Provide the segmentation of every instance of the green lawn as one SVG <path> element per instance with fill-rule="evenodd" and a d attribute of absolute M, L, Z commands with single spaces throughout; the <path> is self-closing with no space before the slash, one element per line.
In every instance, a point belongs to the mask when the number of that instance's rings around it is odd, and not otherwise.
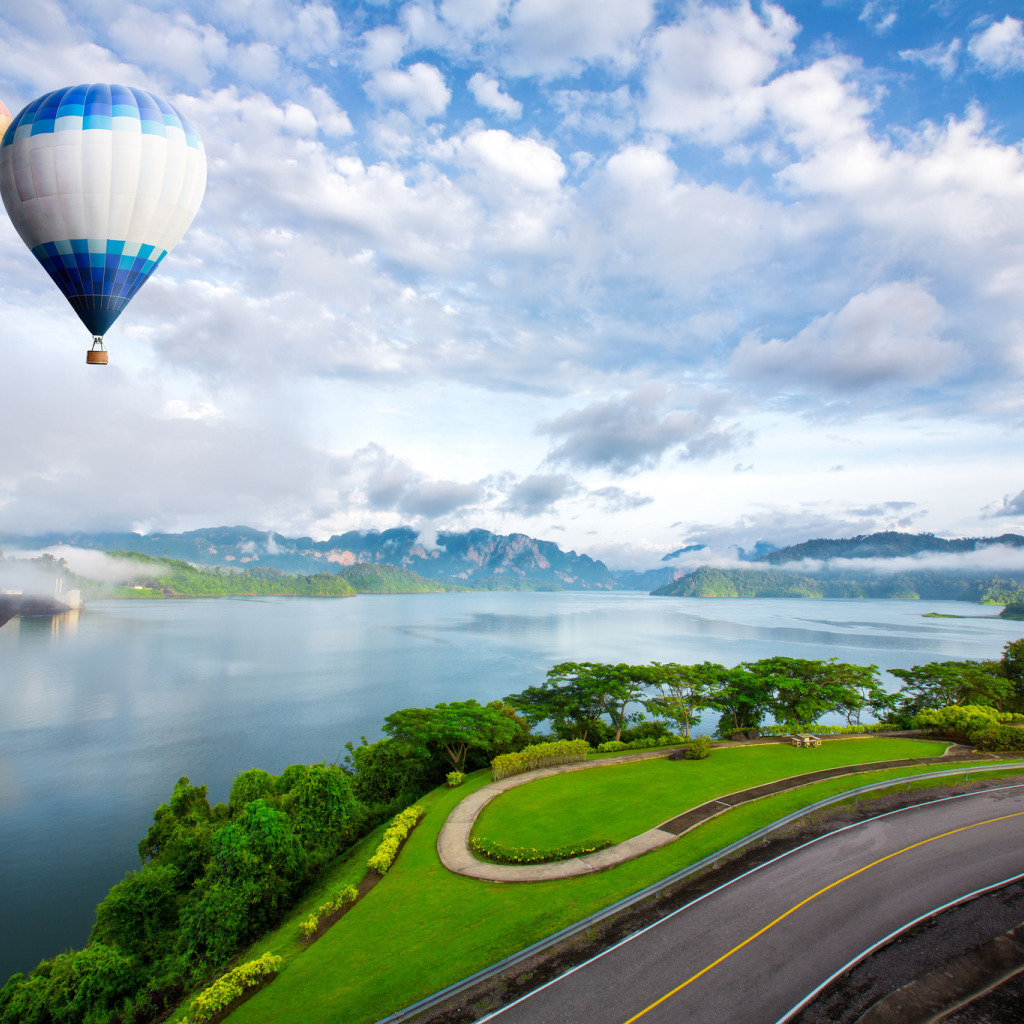
<path fill-rule="evenodd" d="M 740 807 L 699 827 L 671 845 L 594 876 L 551 882 L 500 886 L 451 874 L 441 866 L 436 853 L 437 835 L 447 815 L 466 794 L 490 781 L 488 772 L 475 772 L 459 790 L 437 789 L 418 802 L 427 812 L 385 879 L 318 942 L 288 961 L 276 980 L 230 1016 L 232 1024 L 301 1020 L 306 1024 L 367 1024 L 442 988 L 698 860 L 762 826 L 816 800 L 874 780 L 933 770 L 933 765 L 830 780 Z M 254 946 L 246 958 L 295 947 L 300 910 L 275 935 Z M 823 746 L 822 751 L 864 743 L 873 745 L 859 756 L 866 761 L 897 756 L 886 740 L 843 741 Z M 714 752 L 704 768 L 729 764 L 758 747 Z M 794 773 L 788 770 L 755 772 L 750 761 L 743 786 Z M 685 809 L 685 802 L 670 806 L 658 820 Z M 919 742 L 913 749 L 927 757 L 932 748 Z M 761 747 L 787 757 L 789 747 Z M 636 763 L 657 771 L 659 759 Z M 570 774 L 579 781 L 590 772 Z M 731 784 L 718 792 L 742 788 Z"/>
<path fill-rule="evenodd" d="M 928 741 L 882 738 L 829 740 L 817 748 L 802 749 L 780 744 L 714 748 L 709 758 L 698 761 L 670 761 L 665 758 L 627 762 L 552 776 L 506 791 L 483 808 L 472 834 L 508 845 L 546 849 L 604 839 L 617 843 L 636 835 L 695 805 L 754 785 L 822 769 L 870 762 L 942 755 L 948 744 Z"/>

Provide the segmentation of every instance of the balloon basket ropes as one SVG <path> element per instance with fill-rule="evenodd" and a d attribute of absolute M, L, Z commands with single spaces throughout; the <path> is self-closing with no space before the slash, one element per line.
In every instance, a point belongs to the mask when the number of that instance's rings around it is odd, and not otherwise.
<path fill-rule="evenodd" d="M 96 336 L 93 340 L 92 348 L 86 351 L 86 364 L 106 365 L 108 361 L 108 354 L 104 347 L 102 337 Z"/>

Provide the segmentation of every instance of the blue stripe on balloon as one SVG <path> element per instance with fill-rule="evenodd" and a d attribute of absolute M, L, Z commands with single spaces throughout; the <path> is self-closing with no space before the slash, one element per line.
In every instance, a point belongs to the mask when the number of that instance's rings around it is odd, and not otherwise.
<path fill-rule="evenodd" d="M 156 250 L 150 245 L 137 245 L 117 240 L 73 239 L 66 243 L 44 243 L 32 249 L 34 254 L 91 332 L 95 335 L 102 336 L 153 271 L 166 255 L 166 250 Z"/>
<path fill-rule="evenodd" d="M 187 146 L 196 149 L 202 148 L 196 127 L 167 102 L 140 89 L 118 85 L 75 85 L 48 94 L 31 102 L 15 117 L 0 141 L 0 147 L 10 145 L 28 136 L 67 130 L 117 130 L 122 127 L 113 123 L 113 118 L 129 118 L 138 123 L 143 134 L 166 136 L 168 127 L 182 129 Z"/>

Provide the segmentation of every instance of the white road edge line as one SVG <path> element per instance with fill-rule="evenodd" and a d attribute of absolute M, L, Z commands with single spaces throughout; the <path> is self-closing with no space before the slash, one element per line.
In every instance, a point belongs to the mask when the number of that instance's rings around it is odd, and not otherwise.
<path fill-rule="evenodd" d="M 974 891 L 935 908 L 927 912 L 881 939 L 835 972 L 778 1020 L 775 1024 L 784 1024 L 813 1000 L 835 980 L 885 945 L 918 924 L 947 910 L 983 894 L 1024 879 L 1024 871 L 1001 881 Z"/>
<path fill-rule="evenodd" d="M 496 1018 L 509 1009 L 567 978 L 571 975 L 700 902 L 750 875 L 808 847 L 822 840 L 834 837 L 848 830 L 897 814 L 946 801 L 1022 788 L 1021 784 L 1007 786 L 948 796 L 893 810 L 858 822 L 854 822 L 834 831 L 824 834 L 755 867 L 728 881 L 625 938 L 539 987 L 483 1017 L 478 1019 L 477 1024 L 483 1024 Z M 874 946 L 838 972 L 776 1023 L 783 1024 L 819 991 L 846 970 L 878 947 Z M 904 931 L 924 918 L 920 918 L 899 930 Z M 927 917 L 946 908 L 940 908 L 923 916 Z M 892 935 L 881 942 L 889 941 Z M 961 901 L 972 897 L 962 897 Z"/>

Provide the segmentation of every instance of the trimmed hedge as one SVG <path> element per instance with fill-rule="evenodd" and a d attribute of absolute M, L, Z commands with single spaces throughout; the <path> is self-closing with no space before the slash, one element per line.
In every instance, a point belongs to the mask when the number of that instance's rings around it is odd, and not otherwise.
<path fill-rule="evenodd" d="M 806 725 L 780 724 L 760 726 L 761 734 L 768 736 L 779 736 L 790 735 L 796 732 L 808 732 L 818 735 L 852 735 L 876 732 L 891 731 L 896 728 L 893 724 L 876 722 L 859 725 L 847 725 L 843 726 L 812 723 Z"/>
<path fill-rule="evenodd" d="M 972 734 L 972 739 L 978 750 L 995 752 L 1024 751 L 1024 729 L 1008 725 L 995 725 Z"/>
<path fill-rule="evenodd" d="M 499 755 L 491 762 L 492 780 L 496 781 L 529 771 L 568 763 L 583 762 L 591 750 L 590 745 L 584 740 L 562 740 L 528 746 L 521 751 Z"/>
<path fill-rule="evenodd" d="M 242 965 L 223 976 L 201 992 L 191 1004 L 185 1020 L 189 1024 L 205 1024 L 250 989 L 260 984 L 268 977 L 276 973 L 280 966 L 282 958 L 268 952 L 258 959 Z"/>
<path fill-rule="evenodd" d="M 299 926 L 304 937 L 308 939 L 315 935 L 321 919 L 337 912 L 344 908 L 346 904 L 354 903 L 358 898 L 358 892 L 354 886 L 349 885 L 337 892 L 325 903 L 320 906 L 315 913 L 311 913 L 308 918 L 301 922 Z"/>
<path fill-rule="evenodd" d="M 396 815 L 391 825 L 385 833 L 375 852 L 366 863 L 369 868 L 377 871 L 382 875 L 386 873 L 392 864 L 400 846 L 418 822 L 422 819 L 424 812 L 422 807 L 414 805 Z"/>
<path fill-rule="evenodd" d="M 473 837 L 470 841 L 470 847 L 473 853 L 487 860 L 501 864 L 520 865 L 540 864 L 566 860 L 592 853 L 612 845 L 611 840 L 599 840 L 584 844 L 544 850 L 535 848 L 509 847 L 491 840 Z"/>
<path fill-rule="evenodd" d="M 681 737 L 669 735 L 657 738 L 643 738 L 627 742 L 619 741 L 609 741 L 598 745 L 597 751 L 601 753 L 608 752 L 616 752 L 626 750 L 633 750 L 650 749 L 676 745 L 682 742 Z"/>

